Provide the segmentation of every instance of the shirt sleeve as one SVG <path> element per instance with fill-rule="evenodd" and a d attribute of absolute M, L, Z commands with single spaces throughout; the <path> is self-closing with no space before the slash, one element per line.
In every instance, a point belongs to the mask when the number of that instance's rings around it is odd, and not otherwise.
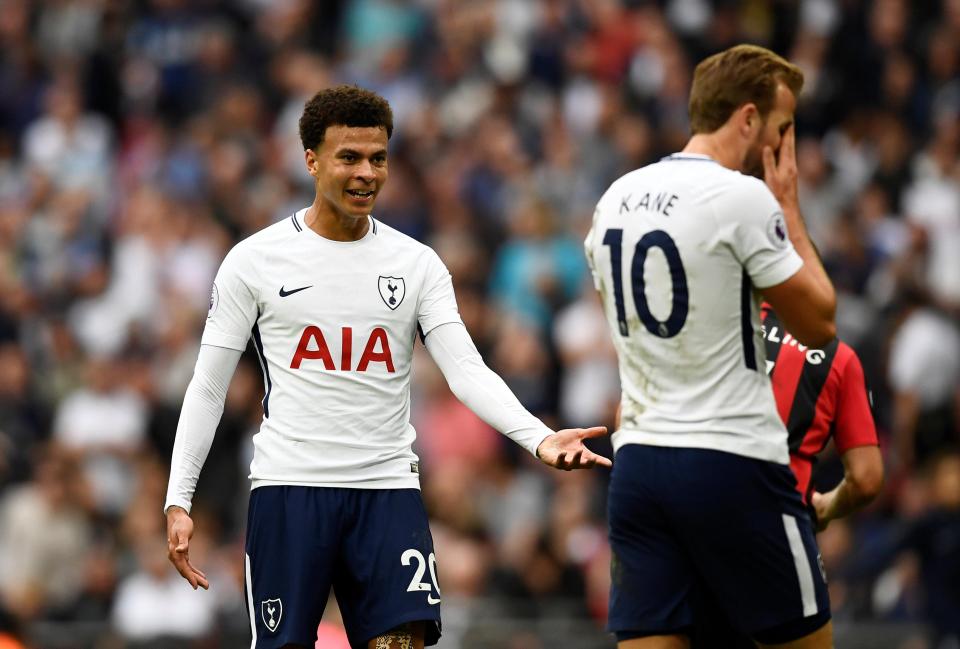
<path fill-rule="evenodd" d="M 258 316 L 257 292 L 251 280 L 251 266 L 246 262 L 244 251 L 238 247 L 234 247 L 223 261 L 214 281 L 212 289 L 208 314 L 202 338 L 201 344 L 228 348 L 241 351 L 245 349 L 252 329 Z"/>
<path fill-rule="evenodd" d="M 767 288 L 781 283 L 799 271 L 803 264 L 802 259 L 795 250 L 789 237 L 782 210 L 774 196 L 763 182 L 749 177 L 743 177 L 742 181 L 730 187 L 718 203 L 716 215 L 721 231 L 727 233 L 726 239 L 737 259 L 747 272 L 753 285 L 759 289 Z"/>
<path fill-rule="evenodd" d="M 426 336 L 430 331 L 443 324 L 454 323 L 463 324 L 459 313 L 453 288 L 451 275 L 437 254 L 430 249 L 425 262 L 426 266 L 424 280 L 424 289 L 421 295 L 418 310 L 418 324 L 420 328 L 421 336 Z"/>
<path fill-rule="evenodd" d="M 425 346 L 439 368 L 455 396 L 490 426 L 509 437 L 535 456 L 541 441 L 554 432 L 541 421 L 526 410 L 502 379 L 485 364 L 465 327 L 461 324 L 437 327 L 425 339 Z"/>
<path fill-rule="evenodd" d="M 858 356 L 850 349 L 850 356 L 841 373 L 834 426 L 834 438 L 837 449 L 841 454 L 852 448 L 863 446 L 875 446 L 879 444 L 870 402 L 870 396 L 866 384 L 863 370 Z"/>
<path fill-rule="evenodd" d="M 222 413 L 228 387 L 242 352 L 217 346 L 201 345 L 193 376 L 186 390 L 177 429 L 172 457 L 168 488 L 164 511 L 173 506 L 180 506 L 189 513 L 196 484 L 210 448 Z"/>

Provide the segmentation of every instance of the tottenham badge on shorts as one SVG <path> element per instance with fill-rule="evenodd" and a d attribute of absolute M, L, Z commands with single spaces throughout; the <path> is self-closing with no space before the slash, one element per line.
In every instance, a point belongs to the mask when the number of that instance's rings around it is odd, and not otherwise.
<path fill-rule="evenodd" d="M 268 630 L 272 632 L 276 631 L 279 625 L 282 615 L 283 610 L 281 601 L 278 597 L 277 599 L 270 599 L 262 601 L 261 606 L 261 615 L 264 623 Z"/>
<path fill-rule="evenodd" d="M 386 305 L 393 311 L 399 306 L 403 299 L 405 294 L 405 286 L 404 279 L 390 276 L 379 276 L 378 286 L 381 297 Z"/>

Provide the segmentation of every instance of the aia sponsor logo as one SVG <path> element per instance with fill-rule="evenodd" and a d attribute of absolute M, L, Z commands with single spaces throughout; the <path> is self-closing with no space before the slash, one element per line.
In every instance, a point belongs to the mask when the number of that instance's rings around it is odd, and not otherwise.
<path fill-rule="evenodd" d="M 388 373 L 395 373 L 395 367 L 386 330 L 381 327 L 375 327 L 365 341 L 355 341 L 353 327 L 342 327 L 340 332 L 341 344 L 338 364 L 335 360 L 323 331 L 315 325 L 309 325 L 304 328 L 290 364 L 290 369 L 300 369 L 304 361 L 320 361 L 326 371 L 349 371 L 366 372 L 373 364 L 381 363 Z M 362 351 L 356 364 L 353 364 L 353 351 L 355 342 L 363 342 Z"/>

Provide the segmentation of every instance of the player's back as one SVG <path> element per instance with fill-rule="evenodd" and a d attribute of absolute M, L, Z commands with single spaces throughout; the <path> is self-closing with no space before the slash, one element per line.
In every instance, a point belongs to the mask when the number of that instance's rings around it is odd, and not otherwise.
<path fill-rule="evenodd" d="M 795 273 L 803 263 L 790 244 L 779 205 L 762 181 L 725 168 L 705 156 L 677 154 L 619 178 L 599 201 L 586 248 L 618 353 L 622 388 L 622 428 L 614 436 L 615 449 L 629 443 L 716 449 L 782 463 L 788 462 L 786 431 L 778 418 L 765 369 L 765 357 L 758 316 L 759 302 L 753 288 L 777 285 Z"/>

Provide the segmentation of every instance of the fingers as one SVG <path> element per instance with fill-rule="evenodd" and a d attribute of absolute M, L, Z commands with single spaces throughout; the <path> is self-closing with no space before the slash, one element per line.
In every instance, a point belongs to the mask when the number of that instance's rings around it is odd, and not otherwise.
<path fill-rule="evenodd" d="M 590 452 L 591 466 L 597 465 L 598 466 L 602 466 L 608 468 L 612 468 L 612 461 L 608 458 L 604 456 Z"/>
<path fill-rule="evenodd" d="M 209 582 L 204 573 L 192 566 L 188 558 L 187 565 L 193 576 L 193 581 L 191 582 L 195 589 L 199 586 L 207 590 L 209 589 Z"/>
<path fill-rule="evenodd" d="M 608 468 L 612 467 L 612 461 L 606 457 L 594 453 L 587 448 L 582 446 L 571 456 L 566 451 L 559 455 L 554 467 L 568 471 L 578 469 L 589 469 L 595 466 L 603 466 Z"/>
<path fill-rule="evenodd" d="M 189 555 L 184 557 L 186 565 L 193 574 L 200 578 L 206 580 L 205 574 L 201 571 L 195 568 L 189 558 Z"/>
<path fill-rule="evenodd" d="M 195 590 L 199 587 L 209 590 L 209 582 L 204 573 L 194 567 L 186 556 L 182 555 L 174 555 L 177 557 L 174 564 L 180 574 L 190 583 L 191 587 Z"/>
<path fill-rule="evenodd" d="M 586 429 L 583 429 L 579 436 L 581 440 L 582 439 L 593 438 L 602 436 L 607 433 L 607 428 L 604 426 L 597 426 Z"/>
<path fill-rule="evenodd" d="M 175 545 L 171 539 L 168 543 L 168 558 L 182 577 L 188 581 L 195 591 L 198 587 L 209 589 L 209 582 L 205 574 L 201 571 L 193 566 L 189 557 L 189 540 L 184 536 L 180 537 Z"/>
<path fill-rule="evenodd" d="M 588 428 L 559 430 L 552 438 L 552 442 L 549 448 L 545 448 L 543 444 L 538 450 L 538 455 L 542 461 L 555 468 L 568 471 L 576 469 L 588 469 L 597 465 L 611 467 L 612 463 L 609 459 L 591 452 L 581 441 L 585 439 L 600 437 L 607 434 L 607 429 L 604 425 Z M 557 454 L 552 457 L 554 450 Z"/>
<path fill-rule="evenodd" d="M 170 559 L 181 576 L 188 581 L 193 589 L 196 590 L 198 586 L 198 580 L 190 566 L 188 561 L 183 554 L 171 553 Z"/>
<path fill-rule="evenodd" d="M 776 170 L 776 162 L 773 150 L 770 146 L 764 146 L 762 153 L 762 158 L 764 169 L 765 178 L 769 180 L 775 176 Z"/>
<path fill-rule="evenodd" d="M 793 161 L 795 158 L 795 125 L 791 124 L 787 129 L 782 138 L 780 159 L 783 160 Z"/>

